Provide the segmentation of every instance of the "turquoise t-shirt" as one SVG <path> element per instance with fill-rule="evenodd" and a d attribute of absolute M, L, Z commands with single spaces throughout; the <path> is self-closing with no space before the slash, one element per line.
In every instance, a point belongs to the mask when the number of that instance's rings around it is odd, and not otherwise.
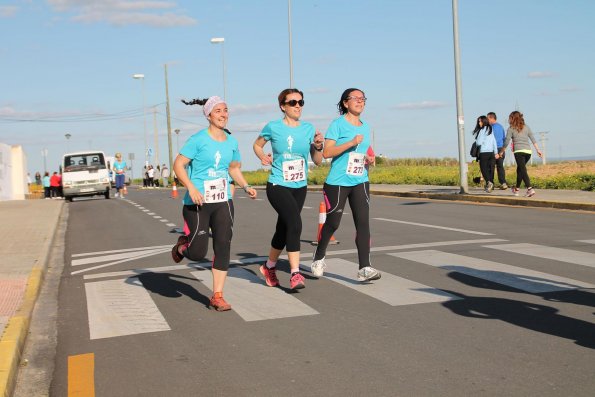
<path fill-rule="evenodd" d="M 265 140 L 271 142 L 273 157 L 272 170 L 268 180 L 272 184 L 293 188 L 299 188 L 307 185 L 308 169 L 308 156 L 310 152 L 310 147 L 314 140 L 315 133 L 315 129 L 312 124 L 305 122 L 300 122 L 300 126 L 294 127 L 287 126 L 282 119 L 270 122 L 265 126 L 260 134 Z"/>
<path fill-rule="evenodd" d="M 203 129 L 189 138 L 180 151 L 180 154 L 190 159 L 187 170 L 190 179 L 193 184 L 200 192 L 204 197 L 207 187 L 211 192 L 210 197 L 217 198 L 222 186 L 227 192 L 226 198 L 231 200 L 231 192 L 228 179 L 228 169 L 231 162 L 241 162 L 238 142 L 233 136 L 226 134 L 226 140 L 220 142 L 213 139 L 208 133 L 207 129 Z M 194 204 L 187 191 L 183 201 L 185 205 L 190 205 Z"/>
<path fill-rule="evenodd" d="M 117 171 L 125 171 L 126 167 L 126 163 L 125 161 L 117 162 L 119 161 L 114 161 L 113 168 L 115 168 L 117 173 Z"/>
<path fill-rule="evenodd" d="M 365 166 L 365 155 L 370 145 L 370 130 L 369 125 L 362 120 L 362 126 L 355 126 L 348 122 L 343 115 L 333 121 L 326 132 L 325 139 L 330 140 L 334 140 L 338 146 L 352 140 L 355 136 L 359 134 L 363 135 L 363 140 L 358 146 L 350 148 L 338 156 L 334 157 L 332 161 L 330 170 L 325 182 L 331 185 L 350 186 L 354 186 L 368 181 L 368 172 Z"/>

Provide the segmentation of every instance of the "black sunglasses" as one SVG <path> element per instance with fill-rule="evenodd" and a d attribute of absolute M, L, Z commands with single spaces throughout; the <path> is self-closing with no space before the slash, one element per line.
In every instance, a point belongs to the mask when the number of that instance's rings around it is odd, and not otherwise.
<path fill-rule="evenodd" d="M 301 108 L 302 107 L 303 107 L 305 103 L 303 99 L 299 100 L 293 100 L 285 101 L 284 104 L 286 104 L 292 107 L 294 107 L 299 104 Z"/>

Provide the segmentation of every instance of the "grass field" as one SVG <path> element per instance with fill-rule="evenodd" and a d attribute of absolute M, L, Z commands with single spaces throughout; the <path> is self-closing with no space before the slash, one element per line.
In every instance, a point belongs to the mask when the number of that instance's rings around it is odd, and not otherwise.
<path fill-rule="evenodd" d="M 437 159 L 427 158 L 425 159 L 379 159 L 378 165 L 370 169 L 370 182 L 374 184 L 409 184 L 455 186 L 459 185 L 459 169 L 458 162 L 451 158 Z M 529 176 L 534 187 L 541 189 L 571 189 L 589 191 L 595 191 L 595 161 L 566 161 L 568 162 L 552 163 L 544 166 L 536 164 L 528 167 Z M 245 171 L 244 174 L 249 183 L 253 185 L 265 185 L 270 171 L 264 170 L 258 171 Z M 328 165 L 312 168 L 309 174 L 309 184 L 323 184 L 329 169 Z M 480 176 L 479 164 L 474 162 L 469 164 L 468 181 L 470 186 L 474 185 L 473 178 Z M 509 184 L 514 184 L 516 180 L 516 166 L 506 167 L 506 173 Z"/>

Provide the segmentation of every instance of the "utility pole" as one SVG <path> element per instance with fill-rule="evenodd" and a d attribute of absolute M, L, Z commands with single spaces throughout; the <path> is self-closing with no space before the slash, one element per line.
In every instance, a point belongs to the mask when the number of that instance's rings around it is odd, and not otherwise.
<path fill-rule="evenodd" d="M 173 168 L 172 141 L 171 121 L 170 114 L 170 106 L 168 90 L 168 79 L 167 64 L 165 64 L 165 80 L 166 102 L 167 128 L 168 143 L 169 165 L 169 169 L 172 170 Z"/>
<path fill-rule="evenodd" d="M 155 164 L 155 169 L 159 164 L 159 155 L 158 134 L 157 121 L 156 117 L 157 111 L 156 107 L 153 108 L 154 122 L 154 133 L 155 153 L 155 158 L 154 156 Z"/>
<path fill-rule="evenodd" d="M 292 48 L 292 38 L 291 17 L 291 0 L 288 0 L 288 29 L 289 45 L 288 43 L 289 51 L 289 67 L 290 87 L 288 88 L 292 88 L 294 87 L 293 82 L 293 69 Z"/>
<path fill-rule="evenodd" d="M 550 132 L 548 131 L 542 131 L 544 132 L 539 132 L 540 138 L 541 147 L 542 153 L 542 164 L 545 165 L 547 164 L 546 159 L 546 141 L 548 140 L 547 135 Z"/>
<path fill-rule="evenodd" d="M 458 23 L 458 0 L 452 0 L 453 26 L 454 57 L 455 69 L 456 100 L 458 135 L 458 142 L 460 177 L 460 193 L 468 193 L 468 184 L 467 175 L 468 171 L 467 167 L 464 132 L 464 119 L 462 97 L 462 84 L 461 77 L 460 54 L 459 42 Z"/>

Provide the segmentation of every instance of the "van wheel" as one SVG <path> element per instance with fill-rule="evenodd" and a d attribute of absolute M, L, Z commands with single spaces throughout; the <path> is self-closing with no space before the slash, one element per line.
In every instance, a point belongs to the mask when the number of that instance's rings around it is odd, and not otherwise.
<path fill-rule="evenodd" d="M 104 195 L 106 199 L 110 199 L 110 193 L 109 189 L 105 191 Z"/>
<path fill-rule="evenodd" d="M 66 199 L 68 202 L 73 202 L 73 196 L 67 196 Z"/>

